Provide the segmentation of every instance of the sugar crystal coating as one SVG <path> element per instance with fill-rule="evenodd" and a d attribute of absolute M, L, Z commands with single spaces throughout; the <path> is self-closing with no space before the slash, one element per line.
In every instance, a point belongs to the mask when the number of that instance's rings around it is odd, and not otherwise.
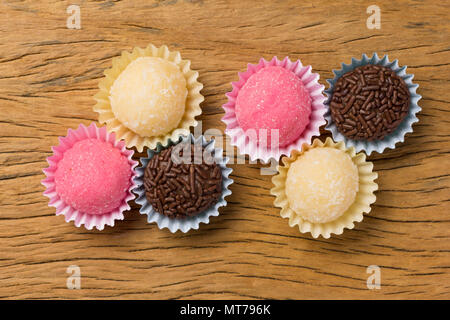
<path fill-rule="evenodd" d="M 109 143 L 95 139 L 86 139 L 75 143 L 72 148 L 65 152 L 63 158 L 59 161 L 55 175 L 55 180 L 56 192 L 66 204 L 79 211 L 85 213 L 97 215 L 107 213 L 119 207 L 126 196 L 131 183 L 132 170 L 127 158 L 116 148 Z"/>
<path fill-rule="evenodd" d="M 186 80 L 177 65 L 169 61 L 155 57 L 140 57 L 129 64 L 122 72 L 114 82 L 110 90 L 110 101 L 112 110 L 116 118 L 132 131 L 142 136 L 149 137 L 164 135 L 177 127 L 184 114 L 187 95 L 187 91 Z"/>
<path fill-rule="evenodd" d="M 260 70 L 249 78 L 239 92 L 236 102 L 236 117 L 241 128 L 245 131 L 251 129 L 256 130 L 256 138 L 259 143 L 262 139 L 259 133 L 259 129 L 267 129 L 267 146 L 271 147 L 271 129 L 279 130 L 279 146 L 285 146 L 296 140 L 302 133 L 308 124 L 311 111 L 311 98 L 307 90 L 304 86 L 300 78 L 291 71 L 279 66 L 270 66 Z"/>
<path fill-rule="evenodd" d="M 354 203 L 359 187 L 359 181 L 358 170 L 348 154 L 343 151 L 337 149 L 325 147 L 326 148 L 315 148 L 307 151 L 291 164 L 287 174 L 286 185 L 286 193 L 289 203 L 290 208 L 305 220 L 315 223 L 324 223 L 336 220 Z"/>

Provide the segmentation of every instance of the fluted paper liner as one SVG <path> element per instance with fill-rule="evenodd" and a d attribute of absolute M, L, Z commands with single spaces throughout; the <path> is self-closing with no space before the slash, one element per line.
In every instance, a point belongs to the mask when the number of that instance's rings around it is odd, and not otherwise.
<path fill-rule="evenodd" d="M 182 60 L 180 53 L 177 51 L 170 51 L 166 46 L 156 47 L 151 43 L 146 49 L 135 47 L 131 53 L 127 51 L 123 51 L 121 56 L 113 58 L 112 63 L 112 68 L 105 70 L 104 74 L 105 76 L 99 83 L 100 90 L 94 97 L 97 102 L 93 109 L 99 114 L 98 121 L 107 125 L 108 130 L 116 133 L 118 139 L 124 139 L 127 147 L 134 147 L 142 153 L 144 146 L 154 150 L 159 142 L 164 146 L 169 143 L 169 139 L 177 141 L 180 136 L 189 134 L 191 126 L 196 126 L 197 124 L 195 117 L 201 114 L 200 104 L 205 98 L 199 93 L 204 86 L 197 81 L 198 76 L 198 72 L 190 69 L 190 60 Z M 109 96 L 111 87 L 119 75 L 131 62 L 140 57 L 158 57 L 169 61 L 178 65 L 186 80 L 188 93 L 186 100 L 185 112 L 177 127 L 165 135 L 150 137 L 143 137 L 131 130 L 119 121 L 115 116 L 111 108 Z"/>
<path fill-rule="evenodd" d="M 386 149 L 395 149 L 396 143 L 403 142 L 407 133 L 413 132 L 412 125 L 420 120 L 415 115 L 422 110 L 418 103 L 422 96 L 416 93 L 418 86 L 412 82 L 414 75 L 406 73 L 406 66 L 399 67 L 398 60 L 390 62 L 387 55 L 380 59 L 376 52 L 370 58 L 365 54 L 362 55 L 362 59 L 358 60 L 352 57 L 350 64 L 341 63 L 341 70 L 333 70 L 335 77 L 327 80 L 330 86 L 325 92 L 328 97 L 326 104 L 327 109 L 325 116 L 327 123 L 326 129 L 332 132 L 333 139 L 336 141 L 344 141 L 346 145 L 355 147 L 356 152 L 364 151 L 369 155 L 374 151 L 381 153 Z M 363 66 L 369 64 L 380 65 L 392 69 L 399 77 L 403 79 L 410 93 L 410 103 L 408 113 L 403 120 L 394 131 L 380 140 L 370 141 L 349 139 L 340 133 L 331 116 L 331 111 L 329 105 L 334 91 L 334 87 L 338 79 L 344 74 L 353 70 L 358 67 Z"/>
<path fill-rule="evenodd" d="M 248 64 L 247 71 L 238 74 L 239 78 L 238 82 L 232 82 L 232 91 L 227 93 L 228 102 L 222 106 L 225 111 L 225 116 L 221 119 L 226 125 L 225 133 L 229 135 L 231 139 L 230 144 L 237 147 L 241 154 L 248 154 L 251 160 L 259 159 L 266 163 L 272 158 L 278 161 L 281 155 L 289 155 L 292 150 L 299 149 L 303 143 L 310 143 L 313 136 L 320 136 L 319 128 L 326 123 L 324 119 L 324 114 L 326 110 L 324 105 L 325 99 L 323 92 L 324 86 L 318 83 L 320 77 L 318 73 L 313 73 L 311 65 L 303 66 L 300 60 L 293 62 L 287 57 L 281 61 L 276 56 L 270 61 L 261 58 L 258 64 Z M 279 66 L 291 71 L 298 76 L 309 93 L 311 100 L 311 108 L 310 121 L 300 136 L 293 142 L 286 146 L 275 149 L 269 148 L 270 141 L 267 142 L 268 148 L 261 148 L 256 141 L 251 141 L 245 134 L 244 130 L 240 127 L 235 114 L 235 103 L 240 90 L 251 75 L 268 66 Z"/>
<path fill-rule="evenodd" d="M 66 137 L 59 137 L 60 145 L 52 147 L 53 155 L 47 158 L 48 168 L 43 169 L 46 178 L 40 182 L 46 187 L 44 195 L 49 198 L 49 206 L 56 207 L 56 215 L 64 215 L 66 222 L 74 221 L 77 227 L 84 225 L 86 229 L 90 230 L 94 227 L 99 230 L 103 230 L 105 225 L 114 226 L 114 220 L 124 220 L 123 212 L 130 209 L 128 202 L 134 199 L 135 195 L 131 192 L 136 186 L 133 180 L 135 175 L 134 169 L 139 162 L 132 160 L 134 152 L 125 148 L 125 143 L 121 140 L 116 140 L 115 133 L 108 133 L 105 127 L 98 128 L 93 122 L 89 127 L 80 124 L 76 130 L 68 129 Z M 58 163 L 63 157 L 65 152 L 70 149 L 77 141 L 94 138 L 104 142 L 108 142 L 122 153 L 128 160 L 132 174 L 130 181 L 130 186 L 124 199 L 119 207 L 112 211 L 104 214 L 96 215 L 76 210 L 64 202 L 57 193 L 54 178 L 57 169 Z"/>
<path fill-rule="evenodd" d="M 289 219 L 289 224 L 292 228 L 297 224 L 301 233 L 306 233 L 310 232 L 314 238 L 321 236 L 328 239 L 333 233 L 339 235 L 343 233 L 344 228 L 350 229 L 354 229 L 354 222 L 361 222 L 363 219 L 363 213 L 369 213 L 371 209 L 370 205 L 375 202 L 376 198 L 374 191 L 378 190 L 378 185 L 373 181 L 379 176 L 373 172 L 373 164 L 366 161 L 366 157 L 364 153 L 356 153 L 354 147 L 346 148 L 343 142 L 335 143 L 331 138 L 327 138 L 324 144 L 318 139 L 314 139 L 312 145 L 304 144 L 302 151 L 294 150 L 290 157 L 284 157 L 282 160 L 284 166 L 276 166 L 279 174 L 273 177 L 272 181 L 275 186 L 270 191 L 276 198 L 273 205 L 281 208 L 280 215 L 284 218 Z M 326 147 L 335 148 L 343 151 L 349 155 L 358 169 L 359 179 L 359 188 L 353 204 L 349 207 L 345 213 L 336 220 L 325 223 L 312 223 L 302 218 L 291 209 L 285 191 L 285 183 L 290 164 L 309 150 L 313 148 L 321 148 Z"/>
<path fill-rule="evenodd" d="M 144 178 L 145 169 L 153 156 L 166 148 L 159 144 L 156 150 L 147 149 L 148 156 L 141 159 L 141 166 L 136 169 L 137 175 L 135 179 L 137 187 L 134 191 L 138 196 L 135 202 L 141 206 L 140 213 L 148 216 L 148 223 L 156 222 L 159 229 L 167 228 L 173 233 L 180 231 L 185 233 L 192 229 L 198 229 L 201 222 L 208 225 L 210 217 L 219 215 L 219 207 L 226 206 L 227 202 L 224 198 L 232 193 L 228 187 L 234 182 L 229 176 L 233 169 L 226 167 L 229 157 L 223 157 L 223 150 L 218 148 L 214 148 L 215 141 L 212 138 L 208 143 L 203 135 L 197 138 L 190 134 L 187 136 L 180 137 L 177 143 L 170 141 L 168 147 L 182 142 L 201 143 L 204 148 L 215 158 L 216 164 L 220 167 L 222 174 L 222 194 L 216 203 L 202 212 L 192 217 L 187 217 L 183 219 L 171 218 L 156 211 L 147 200 L 145 193 Z"/>

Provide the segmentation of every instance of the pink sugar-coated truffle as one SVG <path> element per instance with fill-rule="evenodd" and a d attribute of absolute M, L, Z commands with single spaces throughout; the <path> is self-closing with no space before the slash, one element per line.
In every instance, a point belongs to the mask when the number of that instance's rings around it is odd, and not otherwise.
<path fill-rule="evenodd" d="M 311 98 L 301 79 L 292 72 L 282 67 L 276 66 L 270 66 L 260 70 L 249 78 L 239 92 L 237 98 L 235 107 L 237 120 L 241 128 L 245 131 L 253 128 L 256 132 L 258 141 L 260 141 L 259 129 L 267 129 L 267 146 L 271 147 L 271 129 L 279 129 L 279 146 L 283 147 L 295 141 L 302 133 L 308 124 L 311 111 Z"/>
<path fill-rule="evenodd" d="M 63 158 L 59 161 L 55 175 L 55 181 L 56 191 L 64 202 L 68 205 L 81 212 L 91 214 L 98 215 L 110 212 L 119 207 L 126 196 L 131 183 L 131 179 L 132 171 L 129 163 L 127 157 L 109 143 L 95 139 L 86 139 L 75 143 L 72 148 L 65 152 Z"/>

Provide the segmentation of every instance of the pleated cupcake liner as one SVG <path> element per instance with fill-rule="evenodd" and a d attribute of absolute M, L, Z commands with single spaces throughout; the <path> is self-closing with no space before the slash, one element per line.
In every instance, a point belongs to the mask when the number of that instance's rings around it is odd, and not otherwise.
<path fill-rule="evenodd" d="M 331 131 L 334 141 L 343 141 L 348 147 L 355 147 L 356 152 L 364 151 L 369 155 L 374 151 L 381 153 L 386 149 L 395 149 L 395 145 L 400 142 L 404 142 L 405 134 L 413 132 L 412 125 L 419 121 L 416 115 L 421 109 L 417 102 L 422 98 L 416 92 L 419 85 L 412 82 L 414 75 L 406 73 L 407 66 L 400 67 L 397 60 L 390 62 L 387 54 L 383 58 L 379 58 L 378 54 L 374 53 L 370 58 L 364 53 L 361 59 L 352 58 L 350 64 L 342 63 L 340 70 L 333 70 L 334 75 L 334 79 L 326 79 L 330 86 L 325 92 L 327 96 L 325 118 L 327 121 L 326 129 Z M 358 67 L 369 64 L 378 65 L 386 67 L 394 71 L 405 83 L 408 88 L 410 95 L 410 103 L 408 113 L 403 120 L 394 131 L 380 140 L 373 141 L 357 140 L 350 139 L 344 136 L 338 129 L 331 116 L 331 112 L 329 104 L 333 95 L 335 85 L 339 78 L 348 72 L 352 71 Z"/>
<path fill-rule="evenodd" d="M 127 51 L 123 51 L 121 56 L 113 58 L 111 68 L 104 71 L 105 77 L 99 83 L 99 91 L 94 97 L 97 102 L 93 109 L 99 114 L 98 121 L 106 124 L 109 131 L 116 132 L 118 139 L 124 139 L 128 148 L 135 147 L 141 153 L 145 147 L 152 149 L 156 148 L 157 144 L 167 145 L 170 139 L 175 142 L 179 136 L 190 134 L 190 127 L 194 127 L 198 124 L 195 118 L 201 114 L 200 104 L 205 98 L 199 93 L 203 87 L 201 83 L 197 81 L 198 76 L 198 72 L 190 69 L 191 60 L 182 60 L 180 53 L 177 51 L 169 51 L 168 47 L 164 45 L 158 48 L 151 44 L 145 48 L 135 47 L 131 53 Z M 186 79 L 188 94 L 186 99 L 185 112 L 177 127 L 167 134 L 153 137 L 143 137 L 131 130 L 116 118 L 112 110 L 109 97 L 111 87 L 116 79 L 128 65 L 139 57 L 158 57 L 176 64 L 180 69 Z"/>
<path fill-rule="evenodd" d="M 333 234 L 339 235 L 343 233 L 344 229 L 354 229 L 354 222 L 361 222 L 363 219 L 363 214 L 371 211 L 371 204 L 376 201 L 376 197 L 374 193 L 378 188 L 378 184 L 373 181 L 378 178 L 378 174 L 373 172 L 373 163 L 366 161 L 365 153 L 356 153 L 354 147 L 347 148 L 343 142 L 335 143 L 331 138 L 327 138 L 324 143 L 318 139 L 314 139 L 312 145 L 304 144 L 302 149 L 294 150 L 290 157 L 282 158 L 283 166 L 279 165 L 277 167 L 279 174 L 275 175 L 272 179 L 274 186 L 269 192 L 275 196 L 274 205 L 281 208 L 280 213 L 281 217 L 289 219 L 289 226 L 293 227 L 297 225 L 301 233 L 310 233 L 315 238 L 321 236 L 327 240 Z M 343 151 L 350 156 L 353 163 L 357 166 L 359 177 L 359 188 L 352 205 L 336 220 L 324 223 L 313 223 L 302 218 L 291 209 L 285 191 L 285 184 L 290 164 L 310 149 L 328 147 L 337 149 Z"/>
<path fill-rule="evenodd" d="M 232 91 L 227 93 L 228 102 L 222 106 L 225 111 L 225 114 L 222 120 L 226 125 L 225 133 L 230 137 L 230 144 L 237 147 L 241 154 L 247 154 L 253 162 L 258 159 L 266 163 L 272 158 L 278 161 L 281 155 L 289 155 L 292 150 L 299 149 L 303 143 L 310 143 L 313 136 L 320 136 L 319 128 L 326 123 L 324 119 L 324 114 L 326 110 L 324 105 L 325 99 L 323 92 L 324 86 L 318 83 L 320 77 L 318 73 L 313 73 L 311 65 L 303 66 L 300 60 L 293 62 L 287 57 L 280 61 L 277 57 L 273 57 L 270 61 L 261 58 L 258 64 L 248 64 L 247 71 L 238 74 L 240 80 L 236 82 L 232 82 Z M 291 71 L 298 76 L 309 93 L 311 98 L 311 109 L 310 122 L 300 136 L 293 142 L 286 146 L 273 149 L 259 146 L 257 142 L 250 139 L 239 125 L 236 117 L 235 108 L 236 100 L 240 90 L 244 85 L 250 76 L 262 69 L 271 66 L 279 66 Z"/>
<path fill-rule="evenodd" d="M 219 216 L 219 208 L 227 205 L 226 197 L 232 193 L 228 187 L 234 182 L 229 176 L 233 170 L 227 167 L 227 163 L 229 162 L 229 158 L 223 156 L 223 150 L 219 148 L 214 148 L 215 142 L 212 138 L 208 143 L 203 135 L 197 138 L 190 134 L 187 136 L 182 136 L 175 142 L 170 140 L 167 146 L 163 146 L 162 144 L 158 144 L 156 150 L 147 149 L 147 156 L 140 159 L 141 165 L 136 170 L 135 182 L 137 187 L 134 191 L 137 195 L 135 202 L 141 206 L 139 213 L 147 216 L 148 223 L 156 223 L 159 229 L 168 228 L 173 233 L 181 230 L 184 234 L 192 229 L 199 229 L 200 223 L 209 224 L 211 216 Z M 148 201 L 146 197 L 146 192 L 144 184 L 144 176 L 147 165 L 154 155 L 171 146 L 180 143 L 188 143 L 195 144 L 201 144 L 214 158 L 222 173 L 222 194 L 216 203 L 207 209 L 197 215 L 181 219 L 171 218 L 156 211 Z"/>
<path fill-rule="evenodd" d="M 81 124 L 76 130 L 68 129 L 66 137 L 59 137 L 59 146 L 52 146 L 53 155 L 47 158 L 48 168 L 43 169 L 46 178 L 40 182 L 46 187 L 44 195 L 49 198 L 49 206 L 56 208 L 56 215 L 64 215 L 66 222 L 74 221 L 76 227 L 84 226 L 86 229 L 90 230 L 95 227 L 99 230 L 103 230 L 106 225 L 113 227 L 115 220 L 124 220 L 123 212 L 130 209 L 128 202 L 136 197 L 131 191 L 137 186 L 134 182 L 135 173 L 134 169 L 139 162 L 132 160 L 133 151 L 126 149 L 124 141 L 120 140 L 116 140 L 115 134 L 107 132 L 106 126 L 98 128 L 94 123 L 87 127 Z M 119 207 L 112 211 L 104 214 L 92 214 L 77 210 L 65 203 L 57 193 L 55 183 L 55 175 L 59 162 L 63 157 L 65 152 L 73 147 L 75 143 L 89 138 L 94 138 L 105 142 L 109 142 L 112 146 L 120 151 L 128 160 L 130 168 L 133 173 L 130 180 L 130 186 L 127 191 L 127 194 Z"/>

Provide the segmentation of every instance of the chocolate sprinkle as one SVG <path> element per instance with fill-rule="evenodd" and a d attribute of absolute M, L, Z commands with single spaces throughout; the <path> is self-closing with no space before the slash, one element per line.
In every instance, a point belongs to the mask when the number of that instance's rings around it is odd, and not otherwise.
<path fill-rule="evenodd" d="M 173 150 L 173 146 L 160 152 L 159 154 L 155 154 L 146 167 L 144 175 L 144 183 L 147 199 L 156 211 L 172 218 L 183 218 L 196 215 L 217 202 L 222 192 L 222 177 L 220 167 L 215 163 L 209 164 L 202 160 L 198 165 L 194 160 L 195 153 L 193 144 L 191 146 L 190 163 L 183 162 L 178 164 L 172 161 L 171 155 Z M 183 157 L 183 150 L 181 150 L 179 155 Z M 201 154 L 203 155 L 204 148 L 201 148 Z M 199 159 L 198 154 L 195 159 Z"/>
<path fill-rule="evenodd" d="M 381 140 L 387 135 L 394 131 L 408 113 L 410 101 L 410 97 L 408 89 L 404 81 L 393 71 L 389 68 L 377 65 L 367 65 L 356 68 L 352 71 L 348 72 L 338 79 L 330 102 L 331 116 L 337 126 L 338 130 L 348 138 L 355 140 Z"/>

